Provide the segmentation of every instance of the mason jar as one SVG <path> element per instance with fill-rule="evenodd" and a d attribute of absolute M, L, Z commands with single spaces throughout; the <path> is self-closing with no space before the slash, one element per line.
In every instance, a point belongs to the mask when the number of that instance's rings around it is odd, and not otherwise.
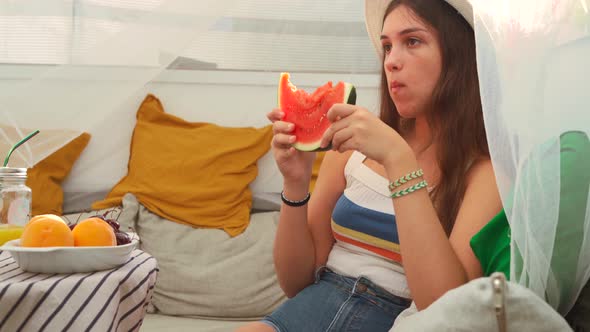
<path fill-rule="evenodd" d="M 8 224 L 16 226 L 24 226 L 30 221 L 32 205 L 32 190 L 25 184 L 27 177 L 27 168 L 22 168 L 0 167 L 0 224 Z"/>

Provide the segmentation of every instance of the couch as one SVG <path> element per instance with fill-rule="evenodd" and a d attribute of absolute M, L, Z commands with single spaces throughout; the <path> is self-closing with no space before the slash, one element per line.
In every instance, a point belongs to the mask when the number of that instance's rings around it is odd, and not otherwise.
<path fill-rule="evenodd" d="M 75 156 L 66 161 L 72 169 L 68 182 L 63 185 L 63 205 L 50 210 L 35 209 L 34 213 L 62 213 L 70 223 L 92 215 L 99 214 L 118 221 L 123 230 L 134 232 L 140 238 L 139 247 L 156 258 L 159 270 L 154 290 L 141 331 L 231 331 L 243 324 L 260 319 L 280 305 L 286 298 L 277 282 L 272 257 L 272 249 L 279 213 L 282 179 L 270 152 L 271 133 L 268 124 L 255 127 L 229 127 L 203 122 L 190 122 L 166 112 L 164 105 L 155 95 L 148 94 L 139 105 L 132 132 L 128 157 L 117 156 L 116 166 L 127 164 L 126 174 L 114 182 L 103 173 L 113 168 L 112 159 L 100 158 L 100 151 L 92 146 L 94 136 L 83 144 L 74 144 L 81 139 L 75 139 L 62 148 L 62 154 Z M 93 181 L 92 176 L 105 178 L 110 181 L 109 187 L 84 185 Z M 100 161 L 100 167 L 88 167 L 87 160 Z M 62 157 L 53 164 L 66 164 Z M 77 170 L 79 156 L 83 167 Z M 152 157 L 158 159 L 147 161 L 142 158 Z M 164 142 L 160 147 L 153 140 Z M 61 200 L 47 205 L 62 204 Z M 216 147 L 218 141 L 224 142 Z"/>

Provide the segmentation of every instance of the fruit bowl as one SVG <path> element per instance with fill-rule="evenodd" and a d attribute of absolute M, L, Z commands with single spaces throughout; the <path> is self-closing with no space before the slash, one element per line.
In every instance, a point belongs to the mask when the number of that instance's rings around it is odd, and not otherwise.
<path fill-rule="evenodd" d="M 10 241 L 1 246 L 0 249 L 9 252 L 21 269 L 28 272 L 43 273 L 72 273 L 91 272 L 111 269 L 119 266 L 127 262 L 130 258 L 132 252 L 136 247 L 139 241 L 137 235 L 130 234 L 132 239 L 130 243 L 116 246 L 88 247 L 20 247 L 20 239 Z"/>

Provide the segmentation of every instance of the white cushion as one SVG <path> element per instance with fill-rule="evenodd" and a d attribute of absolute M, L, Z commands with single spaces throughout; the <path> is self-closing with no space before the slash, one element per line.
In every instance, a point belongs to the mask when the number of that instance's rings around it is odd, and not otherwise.
<path fill-rule="evenodd" d="M 488 277 L 476 279 L 460 287 L 449 291 L 427 308 L 418 312 L 414 304 L 398 316 L 390 332 L 412 332 L 416 331 L 429 332 L 473 331 L 484 332 L 495 332 L 500 331 L 494 305 L 498 297 L 494 296 L 493 280 L 500 277 L 499 273 Z M 507 331 L 532 331 L 539 332 L 572 331 L 566 321 L 544 301 L 527 288 L 514 283 L 507 282 L 503 294 Z"/>

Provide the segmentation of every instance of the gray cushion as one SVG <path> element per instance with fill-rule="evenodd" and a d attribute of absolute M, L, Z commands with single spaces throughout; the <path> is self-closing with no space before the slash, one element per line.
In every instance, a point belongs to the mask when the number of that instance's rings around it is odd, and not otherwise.
<path fill-rule="evenodd" d="M 154 214 L 138 203 L 133 195 L 127 194 L 123 201 L 123 210 L 118 221 L 123 225 L 131 225 L 139 235 L 141 243 L 141 249 L 153 255 L 158 261 L 159 271 L 152 304 L 159 313 L 170 315 L 186 315 L 224 319 L 258 319 L 269 313 L 286 299 L 277 282 L 272 256 L 272 249 L 279 212 L 252 213 L 250 224 L 244 233 L 234 238 L 229 237 L 224 231 L 215 229 L 199 229 L 169 221 Z"/>

